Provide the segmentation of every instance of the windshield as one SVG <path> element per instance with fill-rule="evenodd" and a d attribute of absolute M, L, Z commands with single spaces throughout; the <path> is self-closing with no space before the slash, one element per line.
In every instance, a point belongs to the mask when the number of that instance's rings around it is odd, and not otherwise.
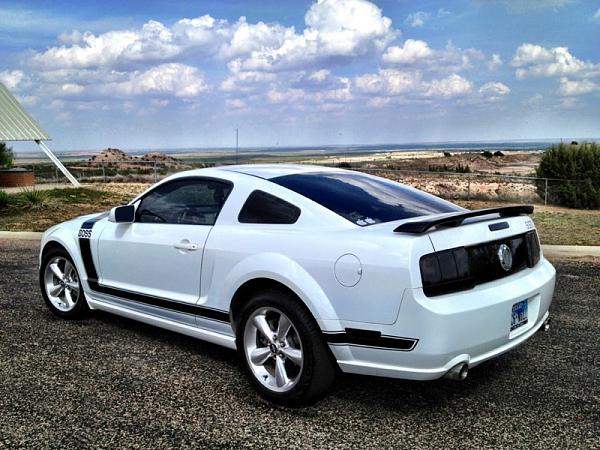
<path fill-rule="evenodd" d="M 429 194 L 388 180 L 359 173 L 337 172 L 313 172 L 276 177 L 269 180 L 310 199 L 331 210 L 359 226 L 366 226 L 374 224 L 427 215 L 462 211 L 459 207 Z"/>

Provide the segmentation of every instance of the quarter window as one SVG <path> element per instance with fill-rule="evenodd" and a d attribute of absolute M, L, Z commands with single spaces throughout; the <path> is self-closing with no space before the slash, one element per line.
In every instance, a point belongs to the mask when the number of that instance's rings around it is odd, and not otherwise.
<path fill-rule="evenodd" d="M 167 183 L 158 187 L 143 198 L 137 211 L 137 221 L 143 223 L 187 224 L 192 225 L 214 225 L 218 215 L 233 186 L 229 183 L 207 179 L 183 179 Z"/>
<path fill-rule="evenodd" d="M 244 223 L 281 224 L 292 224 L 296 222 L 299 217 L 301 212 L 299 208 L 277 197 L 262 191 L 256 190 L 249 195 L 238 216 L 239 222 Z"/>

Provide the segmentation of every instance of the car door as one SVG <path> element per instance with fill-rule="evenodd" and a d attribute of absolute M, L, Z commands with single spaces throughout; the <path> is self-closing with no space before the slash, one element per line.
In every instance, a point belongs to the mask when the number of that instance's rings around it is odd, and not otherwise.
<path fill-rule="evenodd" d="M 159 185 L 138 201 L 134 223 L 108 223 L 103 230 L 98 242 L 99 283 L 103 286 L 123 291 L 122 297 L 141 303 L 153 303 L 147 297 L 165 299 L 166 303 L 154 302 L 154 306 L 169 308 L 168 302 L 179 302 L 195 304 L 199 298 L 203 250 L 208 236 L 232 187 L 229 181 L 194 177 L 178 179 Z"/>

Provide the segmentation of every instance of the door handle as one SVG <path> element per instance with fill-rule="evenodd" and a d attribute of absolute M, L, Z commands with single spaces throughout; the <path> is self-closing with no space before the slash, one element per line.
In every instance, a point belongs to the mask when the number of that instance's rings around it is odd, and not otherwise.
<path fill-rule="evenodd" d="M 194 251 L 198 249 L 199 247 L 197 243 L 193 243 L 186 239 L 178 243 L 174 244 L 174 247 L 179 250 Z"/>

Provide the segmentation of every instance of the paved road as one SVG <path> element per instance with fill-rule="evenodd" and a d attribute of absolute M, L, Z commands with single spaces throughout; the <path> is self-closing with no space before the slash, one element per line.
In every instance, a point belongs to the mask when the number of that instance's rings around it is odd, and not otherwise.
<path fill-rule="evenodd" d="M 553 308 L 553 330 L 537 334 L 526 345 L 474 369 L 464 383 L 443 380 L 424 383 L 351 376 L 341 376 L 331 395 L 313 407 L 294 410 L 271 406 L 257 397 L 241 374 L 234 353 L 206 343 L 98 312 L 82 322 L 65 322 L 55 318 L 44 307 L 36 282 L 36 243 L 0 240 L 0 447 L 73 448 L 98 447 L 162 448 L 167 447 L 214 447 L 297 448 L 334 447 L 375 448 L 456 447 L 499 448 L 600 448 L 600 371 L 598 318 L 600 313 L 600 266 L 589 262 L 558 262 L 558 287 Z"/>

